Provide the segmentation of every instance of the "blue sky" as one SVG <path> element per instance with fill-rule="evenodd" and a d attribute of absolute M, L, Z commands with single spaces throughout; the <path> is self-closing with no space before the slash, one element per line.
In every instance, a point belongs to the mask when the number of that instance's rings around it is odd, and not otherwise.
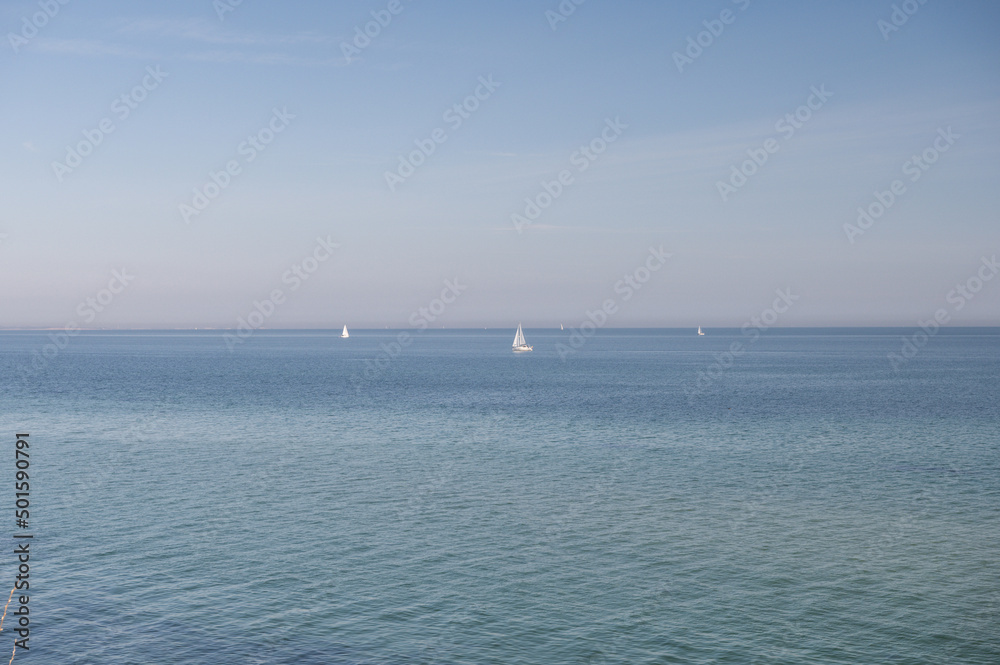
<path fill-rule="evenodd" d="M 885 38 L 878 21 L 892 21 L 893 2 L 584 2 L 552 28 L 559 2 L 407 2 L 350 62 L 341 47 L 390 3 L 270 2 L 247 0 L 220 16 L 212 0 L 172 2 L 52 2 L 37 34 L 25 26 L 41 9 L 38 0 L 0 5 L 0 75 L 5 93 L 0 131 L 0 326 L 231 327 L 277 288 L 285 295 L 266 327 L 402 326 L 440 294 L 448 278 L 466 287 L 435 321 L 434 326 L 572 326 L 608 298 L 620 305 L 608 326 L 739 326 L 771 304 L 779 287 L 800 296 L 778 325 L 914 325 L 948 304 L 949 292 L 976 275 L 982 260 L 1000 252 L 997 175 L 1000 156 L 1000 7 L 991 2 L 928 0 Z M 951 318 L 951 325 L 998 325 L 999 279 L 987 283 Z M 393 191 L 385 175 L 438 128 L 447 138 Z M 511 221 L 564 170 L 571 183 L 519 234 Z M 614 285 L 643 265 L 651 246 L 672 255 L 626 302 Z M 100 294 L 117 268 L 135 277 L 90 323 L 81 319 L 79 304 Z M 185 220 L 182 210 L 232 160 L 240 170 L 205 209 Z M 294 291 L 284 275 L 313 253 L 319 236 L 340 246 Z M 778 150 L 724 198 L 719 185 L 771 139 Z M 861 235 L 845 231 L 897 179 L 903 191 Z M 114 127 L 74 169 L 57 173 L 70 148 L 97 136 L 102 120 Z M 600 137 L 609 120 L 622 129 L 581 173 L 578 150 Z M 277 108 L 285 125 L 262 150 L 248 148 L 247 138 L 267 129 Z M 444 115 L 478 89 L 481 95 L 458 127 Z M 705 46 L 679 72 L 674 56 L 700 35 Z M 937 159 L 912 180 L 905 163 L 927 150 Z M 796 111 L 809 117 L 790 135 L 775 124 Z M 147 83 L 125 118 L 120 97 Z M 832 93 L 821 102 L 812 89 Z"/>

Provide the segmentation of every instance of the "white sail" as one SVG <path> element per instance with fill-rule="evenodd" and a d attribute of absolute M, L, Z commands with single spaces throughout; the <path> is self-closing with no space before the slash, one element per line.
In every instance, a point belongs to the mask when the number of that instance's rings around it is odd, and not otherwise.
<path fill-rule="evenodd" d="M 348 330 L 346 324 L 343 329 L 343 331 L 341 335 L 342 338 L 348 338 L 349 336 Z"/>
<path fill-rule="evenodd" d="M 526 344 L 522 329 L 520 322 L 511 348 L 515 351 L 531 351 L 532 347 Z"/>
<path fill-rule="evenodd" d="M 697 334 L 700 336 L 704 336 L 705 333 L 703 333 L 701 328 L 699 325 Z"/>

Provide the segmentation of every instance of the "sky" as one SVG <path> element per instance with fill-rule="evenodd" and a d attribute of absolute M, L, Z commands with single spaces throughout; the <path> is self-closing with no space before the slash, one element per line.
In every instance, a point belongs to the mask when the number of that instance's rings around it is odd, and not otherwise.
<path fill-rule="evenodd" d="M 0 327 L 233 328 L 252 314 L 266 328 L 465 327 L 575 327 L 605 307 L 608 327 L 739 327 L 773 306 L 779 291 L 791 300 L 777 319 L 778 326 L 917 326 L 944 309 L 950 325 L 1000 325 L 1000 282 L 990 260 L 1000 252 L 1000 39 L 1000 4 L 984 0 L 782 2 L 716 0 L 696 3 L 566 1 L 446 2 L 415 0 L 349 2 L 8 0 L 0 4 L 0 79 L 3 91 L 0 162 Z"/>

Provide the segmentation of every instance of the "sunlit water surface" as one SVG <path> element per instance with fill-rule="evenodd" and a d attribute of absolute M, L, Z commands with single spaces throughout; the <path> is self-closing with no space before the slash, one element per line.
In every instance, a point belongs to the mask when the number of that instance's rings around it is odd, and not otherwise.
<path fill-rule="evenodd" d="M 999 663 L 1000 650 L 1000 329 L 943 330 L 896 372 L 885 355 L 900 350 L 900 330 L 770 330 L 727 367 L 714 367 L 696 395 L 690 389 L 741 333 L 737 330 L 680 331 L 602 330 L 564 360 L 556 352 L 570 332 L 528 329 L 532 354 L 511 354 L 512 330 L 414 332 L 411 345 L 396 350 L 394 331 L 354 331 L 347 341 L 334 332 L 261 332 L 229 353 L 219 333 L 84 333 L 31 374 L 33 353 L 49 342 L 45 332 L 0 332 L 0 425 L 12 480 L 14 432 L 30 432 L 32 561 L 30 663 L 386 664 L 541 663 Z M 12 581 L 16 563 L 11 553 L 0 559 L 0 573 Z M 1 494 L 14 533 L 12 481 Z M 0 652 L 13 645 L 9 622 L 0 636 Z"/>

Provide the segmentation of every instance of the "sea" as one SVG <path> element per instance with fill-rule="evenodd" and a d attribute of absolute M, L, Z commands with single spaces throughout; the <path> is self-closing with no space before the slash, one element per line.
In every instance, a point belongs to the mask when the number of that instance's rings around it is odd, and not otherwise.
<path fill-rule="evenodd" d="M 0 637 L 0 658 L 31 663 L 120 665 L 142 663 L 391 665 L 416 664 L 894 664 L 1000 664 L 1000 328 L 944 328 L 921 335 L 917 329 L 706 329 L 702 338 L 689 329 L 524 329 L 533 353 L 511 353 L 512 328 L 481 330 L 351 330 L 259 331 L 239 339 L 220 331 L 9 331 L 0 333 L 0 506 L 1 522 L 0 593 L 23 571 L 14 547 L 30 541 L 30 589 L 14 593 Z M 29 518 L 15 523 L 16 434 L 28 434 Z M 27 649 L 13 650 L 18 628 L 28 632 Z"/>

